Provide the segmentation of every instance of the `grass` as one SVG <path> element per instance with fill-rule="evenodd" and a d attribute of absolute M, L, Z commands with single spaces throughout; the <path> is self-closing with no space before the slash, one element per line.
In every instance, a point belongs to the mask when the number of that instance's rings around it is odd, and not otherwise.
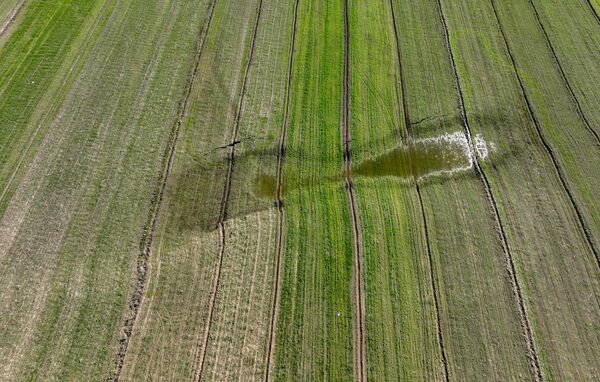
<path fill-rule="evenodd" d="M 576 213 L 549 154 L 539 135 L 514 69 L 493 12 L 492 3 L 486 3 L 477 8 L 461 3 L 445 2 L 444 7 L 453 49 L 457 58 L 458 73 L 464 93 L 466 109 L 474 132 L 479 133 L 497 145 L 498 152 L 512 160 L 505 164 L 486 163 L 484 167 L 499 201 L 500 214 L 504 223 L 508 240 L 516 259 L 517 273 L 522 280 L 526 305 L 530 313 L 534 336 L 539 350 L 540 361 L 544 374 L 555 378 L 578 379 L 591 377 L 595 369 L 593 322 L 589 308 L 594 305 L 592 296 L 596 293 L 598 268 L 594 256 L 578 223 Z M 491 120 L 482 116 L 496 116 Z M 555 307 L 570 307 L 564 310 Z M 499 123 L 504 129 L 497 129 Z M 554 288 L 559 283 L 562 288 Z"/>
<path fill-rule="evenodd" d="M 293 2 L 263 1 L 254 48 L 252 65 L 249 71 L 238 137 L 242 142 L 236 146 L 234 168 L 231 182 L 232 188 L 227 210 L 229 218 L 225 226 L 227 237 L 219 287 L 207 350 L 203 380 L 263 379 L 266 372 L 275 286 L 275 270 L 278 251 L 278 238 L 281 218 L 271 199 L 257 197 L 254 186 L 255 178 L 262 174 L 276 174 L 277 159 L 276 152 L 283 123 L 284 103 L 287 81 L 294 6 Z"/>
<path fill-rule="evenodd" d="M 321 3 L 301 1 L 299 7 L 289 127 L 284 175 L 287 191 L 285 195 L 285 246 L 281 301 L 276 337 L 276 359 L 274 375 L 275 379 L 324 379 L 347 380 L 353 377 L 353 312 L 351 295 L 352 269 L 352 237 L 347 196 L 341 182 L 327 182 L 322 180 L 328 176 L 339 176 L 343 167 L 343 158 L 341 129 L 342 117 L 342 84 L 344 53 L 344 22 L 343 1 Z M 293 183 L 311 186 L 290 189 Z"/>
<path fill-rule="evenodd" d="M 517 309 L 506 269 L 506 262 L 495 218 L 480 177 L 472 169 L 465 173 L 449 177 L 424 179 L 420 185 L 423 213 L 427 224 L 433 276 L 436 282 L 439 302 L 441 335 L 447 358 L 449 379 L 476 380 L 496 377 L 507 380 L 528 374 L 525 346 L 520 329 Z M 429 116 L 434 117 L 410 127 L 411 136 L 416 138 L 433 137 L 464 130 L 445 37 L 437 2 L 431 1 L 416 8 L 399 4 L 395 7 L 404 84 L 404 94 L 408 119 L 412 124 Z"/>
<path fill-rule="evenodd" d="M 355 180 L 364 249 L 364 286 L 366 297 L 366 321 L 368 378 L 374 380 L 441 380 L 442 366 L 437 335 L 434 301 L 431 286 L 425 238 L 416 190 L 410 180 L 388 177 L 359 178 Z M 401 85 L 392 12 L 389 1 L 380 0 L 375 5 L 350 1 L 350 69 L 352 157 L 355 166 L 392 150 L 407 141 L 407 130 L 404 122 Z"/>
<path fill-rule="evenodd" d="M 599 374 L 600 212 L 600 132 L 599 1 L 522 0 L 318 1 L 305 0 L 99 1 L 29 0 L 0 39 L 0 302 L 0 380 L 402 380 L 413 381 L 512 380 L 591 380 Z M 0 29 L 18 7 L 20 0 L 0 3 Z"/>
<path fill-rule="evenodd" d="M 32 120 L 38 109 L 55 111 L 50 106 L 54 99 L 43 96 L 60 97 L 64 94 L 52 92 L 52 80 L 57 79 L 65 79 L 86 36 L 102 7 L 103 2 L 96 3 L 89 1 L 80 3 L 78 7 L 73 7 L 70 1 L 44 1 L 26 5 L 21 11 L 18 22 L 11 26 L 12 33 L 3 44 L 0 53 L 0 59 L 3 64 L 0 70 L 0 137 L 0 188 L 2 192 L 0 200 L 0 211 L 4 211 L 14 189 L 13 178 L 24 160 L 30 159 L 26 152 L 31 142 L 34 146 L 40 142 L 36 138 L 39 127 Z"/>
<path fill-rule="evenodd" d="M 16 18 L 20 12 L 21 8 L 22 0 L 8 0 L 1 3 L 0 6 L 0 45 L 2 40 L 6 40 L 7 36 L 10 32 L 14 24 L 13 20 L 16 20 Z"/>
<path fill-rule="evenodd" d="M 151 256 L 149 286 L 125 363 L 122 380 L 145 378 L 194 378 L 203 363 L 201 378 L 207 379 L 232 378 L 228 372 L 256 375 L 264 371 L 271 298 L 277 216 L 274 210 L 266 208 L 270 203 L 257 201 L 262 210 L 254 211 L 240 197 L 248 191 L 234 189 L 228 211 L 229 219 L 224 226 L 225 244 L 209 329 L 211 292 L 216 281 L 221 242 L 218 224 L 228 166 L 227 151 L 217 147 L 230 143 L 236 120 L 259 1 L 242 3 L 217 0 L 200 59 L 183 120 Z M 268 33 L 281 30 L 282 35 L 287 33 L 280 24 L 286 22 L 286 18 L 278 19 L 287 8 L 266 0 L 263 5 L 265 14 L 259 20 L 252 70 L 248 75 L 246 112 L 241 115 L 239 139 L 257 132 L 262 133 L 262 124 L 250 112 L 262 107 L 263 97 L 269 95 L 264 76 L 272 76 L 272 60 L 287 52 L 286 46 Z M 260 162 L 252 153 L 253 145 L 245 142 L 248 152 L 237 155 L 235 165 L 240 164 L 239 174 L 248 180 Z M 232 358 L 228 355 L 232 347 L 244 347 L 244 353 Z M 277 75 L 285 77 L 286 61 L 283 57 L 283 66 Z M 281 113 L 276 104 L 272 104 L 273 113 Z M 206 103 L 206 94 L 211 94 L 211 103 Z M 250 282 L 257 289 L 245 288 Z M 265 288 L 265 294 L 259 294 L 259 288 Z M 278 129 L 274 120 L 271 129 Z M 263 321 L 255 320 L 259 314 Z"/>
<path fill-rule="evenodd" d="M 132 287 L 131 277 L 138 253 L 139 237 L 145 223 L 160 161 L 169 132 L 164 126 L 169 126 L 175 117 L 176 101 L 163 108 L 167 99 L 179 99 L 192 55 L 192 39 L 181 39 L 180 35 L 189 35 L 200 24 L 201 16 L 196 9 L 173 7 L 170 2 L 152 8 L 139 2 L 116 5 L 110 1 L 105 8 L 101 2 L 91 8 L 100 20 L 81 18 L 90 29 L 83 32 L 94 50 L 85 49 L 80 69 L 66 72 L 76 77 L 65 79 L 67 88 L 58 88 L 64 99 L 57 110 L 50 99 L 42 114 L 49 113 L 40 131 L 43 136 L 2 217 L 3 237 L 4 243 L 1 270 L 7 277 L 2 278 L 2 302 L 10 313 L 2 316 L 1 351 L 4 359 L 11 359 L 2 368 L 2 379 L 51 379 L 96 380 L 106 378 L 112 369 L 120 331 Z M 15 46 L 25 31 L 33 31 L 23 19 L 3 49 L 3 55 L 13 39 Z M 32 113 L 33 104 L 27 103 L 16 107 L 24 113 Z M 58 12 L 73 12 L 66 1 L 63 8 L 55 7 Z M 52 67 L 53 49 L 47 58 L 38 57 Z M 59 30 L 66 20 L 57 18 L 53 28 Z M 46 72 L 41 82 L 50 83 L 55 79 Z M 140 33 L 132 37 L 128 30 L 137 27 Z"/>

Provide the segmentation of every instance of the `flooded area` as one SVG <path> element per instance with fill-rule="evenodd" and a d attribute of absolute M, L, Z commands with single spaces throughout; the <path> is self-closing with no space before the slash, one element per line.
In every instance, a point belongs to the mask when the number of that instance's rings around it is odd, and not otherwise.
<path fill-rule="evenodd" d="M 359 163 L 353 163 L 350 176 L 355 177 L 375 178 L 384 177 L 395 177 L 407 180 L 415 179 L 421 181 L 427 178 L 450 176 L 468 171 L 473 168 L 475 155 L 481 160 L 486 159 L 490 151 L 494 149 L 493 144 L 488 144 L 480 135 L 473 138 L 474 153 L 464 132 L 458 131 L 457 132 L 436 137 L 412 140 L 389 151 L 375 157 Z M 255 194 L 259 197 L 272 199 L 277 197 L 277 180 L 275 176 L 264 174 L 257 174 L 255 181 Z M 345 174 L 341 171 L 338 176 L 307 180 L 296 180 L 292 183 L 286 178 L 284 182 L 285 189 L 282 191 L 319 184 L 343 181 Z"/>

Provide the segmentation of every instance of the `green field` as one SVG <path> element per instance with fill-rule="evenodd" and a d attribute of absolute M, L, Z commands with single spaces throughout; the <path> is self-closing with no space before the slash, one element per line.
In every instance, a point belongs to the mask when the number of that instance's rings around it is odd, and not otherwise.
<path fill-rule="evenodd" d="M 415 0 L 245 0 L 153 1 L 131 0 L 7 0 L 0 2 L 0 361 L 0 381 L 296 380 L 371 381 L 593 381 L 600 377 L 600 1 L 594 0 Z"/>

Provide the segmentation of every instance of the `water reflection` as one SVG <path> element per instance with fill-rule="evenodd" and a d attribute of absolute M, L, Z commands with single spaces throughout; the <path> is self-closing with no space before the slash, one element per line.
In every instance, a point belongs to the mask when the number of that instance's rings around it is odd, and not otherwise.
<path fill-rule="evenodd" d="M 475 155 L 481 159 L 486 159 L 493 145 L 488 145 L 486 141 L 479 135 L 474 138 L 475 154 L 471 148 L 466 135 L 459 131 L 454 133 L 430 138 L 412 140 L 376 157 L 354 164 L 351 170 L 351 177 L 360 177 L 375 178 L 389 176 L 407 180 L 414 179 L 420 181 L 427 178 L 449 176 L 468 171 L 473 168 Z M 272 199 L 277 198 L 277 180 L 275 176 L 264 174 L 258 174 L 255 180 L 255 194 L 260 197 Z M 330 182 L 338 182 L 344 179 L 344 173 L 339 173 L 340 176 L 304 179 L 295 176 L 293 180 L 288 176 L 283 183 L 283 194 L 287 190 Z"/>

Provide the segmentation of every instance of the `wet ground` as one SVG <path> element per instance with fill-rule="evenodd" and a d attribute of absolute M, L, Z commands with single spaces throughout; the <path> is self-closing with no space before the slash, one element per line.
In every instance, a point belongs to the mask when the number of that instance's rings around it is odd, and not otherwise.
<path fill-rule="evenodd" d="M 420 181 L 428 178 L 450 176 L 468 171 L 473 168 L 474 155 L 466 136 L 462 131 L 437 137 L 414 140 L 408 142 L 373 158 L 353 165 L 350 175 L 354 178 L 364 177 L 368 178 L 389 177 L 395 177 L 407 180 L 416 179 Z M 276 176 L 258 173 L 254 181 L 254 194 L 260 198 L 277 199 L 277 181 Z M 283 179 L 284 186 L 283 195 L 287 191 L 301 187 L 308 187 L 329 182 L 342 182 L 346 174 L 341 171 L 339 175 L 326 177 L 319 179 L 312 178 L 303 180 L 293 179 Z M 491 147 L 481 137 L 477 136 L 473 140 L 475 151 L 480 159 L 485 159 Z"/>

